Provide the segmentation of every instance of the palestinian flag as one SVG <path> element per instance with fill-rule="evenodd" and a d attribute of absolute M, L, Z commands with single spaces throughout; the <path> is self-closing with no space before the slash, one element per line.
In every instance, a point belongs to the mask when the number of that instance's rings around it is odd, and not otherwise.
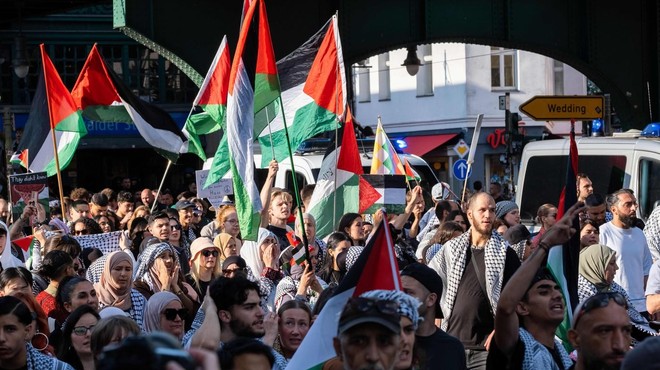
<path fill-rule="evenodd" d="M 55 137 L 60 170 L 66 168 L 75 154 L 80 138 L 87 133 L 82 117 L 75 104 L 69 92 L 66 88 L 45 50 L 45 46 L 41 44 L 42 63 L 43 69 L 39 76 L 37 87 L 23 135 L 18 147 L 18 157 L 29 158 L 29 172 L 46 172 L 48 177 L 57 174 L 57 168 L 54 156 L 53 134 Z"/>
<path fill-rule="evenodd" d="M 253 138 L 254 114 L 255 110 L 270 103 L 279 96 L 279 87 L 277 83 L 277 73 L 265 6 L 263 0 L 255 0 L 250 6 L 243 22 L 230 74 L 227 105 L 227 129 L 226 133 L 229 151 L 229 161 L 234 189 L 235 201 L 241 232 L 244 240 L 256 240 L 262 206 L 254 175 L 253 150 L 252 146 Z M 258 25 L 258 35 L 253 35 L 251 31 L 252 22 Z M 250 59 L 250 50 L 256 48 L 257 54 L 256 61 Z M 206 184 L 213 183 L 211 169 Z M 253 78 L 248 74 L 254 70 Z"/>
<path fill-rule="evenodd" d="M 346 105 L 346 84 L 342 50 L 337 21 L 337 16 L 333 16 L 325 26 L 300 47 L 277 63 L 282 91 L 282 102 L 286 121 L 282 119 L 281 109 L 271 106 L 259 113 L 255 123 L 255 129 L 262 151 L 262 166 L 267 166 L 274 152 L 275 159 L 280 162 L 288 156 L 288 149 L 284 126 L 285 121 L 288 127 L 289 145 L 294 152 L 304 140 L 326 131 L 335 130 Z"/>
<path fill-rule="evenodd" d="M 188 139 L 183 145 L 181 149 L 181 153 L 191 152 L 199 156 L 202 160 L 206 160 L 206 156 L 200 140 L 200 135 L 213 133 L 221 129 L 224 124 L 227 102 L 227 93 L 231 60 L 226 36 L 224 36 L 207 74 L 197 95 L 193 103 L 193 107 L 186 121 L 183 132 Z M 223 135 L 223 144 L 226 148 L 226 140 Z"/>
<path fill-rule="evenodd" d="M 322 310 L 302 342 L 299 348 L 289 362 L 286 369 L 321 369 L 324 363 L 336 356 L 333 345 L 333 339 L 337 334 L 339 316 L 349 298 L 358 296 L 365 292 L 378 289 L 393 290 L 401 290 L 401 284 L 398 264 L 396 259 L 392 237 L 386 223 L 381 223 L 353 266 L 348 272 Z"/>
<path fill-rule="evenodd" d="M 11 156 L 10 161 L 11 164 L 21 165 L 25 168 L 29 168 L 29 154 L 27 149 L 25 149 L 20 152 L 15 153 Z"/>
<path fill-rule="evenodd" d="M 16 239 L 12 241 L 15 245 L 21 248 L 26 256 L 28 257 L 32 256 L 33 249 L 35 244 L 37 240 L 35 236 L 33 235 L 29 235 L 31 236 L 23 237 L 25 238 Z"/>
<path fill-rule="evenodd" d="M 339 130 L 337 136 L 341 142 L 331 143 L 322 162 L 315 188 L 310 201 L 308 212 L 313 215 L 316 221 L 316 235 L 320 238 L 324 238 L 335 230 L 336 224 L 343 214 L 351 212 L 358 213 L 360 206 L 360 187 L 361 181 L 360 176 L 363 172 L 351 115 L 349 110 L 346 116 L 346 122 Z M 379 194 L 372 194 L 369 198 L 374 200 L 379 198 Z"/>
<path fill-rule="evenodd" d="M 406 178 L 409 181 L 413 181 L 420 182 L 421 178 L 419 174 L 415 171 L 409 163 L 407 159 L 404 158 L 404 166 Z"/>
<path fill-rule="evenodd" d="M 72 91 L 78 107 L 89 114 L 90 110 L 101 116 L 98 106 L 104 106 L 122 104 L 144 140 L 165 157 L 175 162 L 184 143 L 187 139 L 169 114 L 160 108 L 137 97 L 124 82 L 112 69 L 107 67 L 95 44 L 94 45 Z"/>
<path fill-rule="evenodd" d="M 405 170 L 403 165 L 382 126 L 382 124 L 379 117 L 374 145 L 372 165 L 370 172 L 372 174 L 394 174 L 405 175 Z"/>
<path fill-rule="evenodd" d="M 579 233 L 575 233 L 570 240 L 560 247 L 558 246 L 550 249 L 548 256 L 547 266 L 562 289 L 566 306 L 563 322 L 557 327 L 556 334 L 562 341 L 568 352 L 572 351 L 567 333 L 571 326 L 573 312 L 579 303 L 578 290 L 579 258 L 580 243 Z M 571 125 L 569 152 L 565 186 L 559 198 L 557 219 L 561 218 L 568 209 L 577 202 L 577 196 L 576 179 L 578 171 L 578 152 L 575 140 L 574 120 Z M 576 216 L 573 227 L 579 231 L 579 221 Z"/>
<path fill-rule="evenodd" d="M 367 208 L 362 208 L 362 202 L 359 214 L 372 214 L 382 207 L 386 207 L 386 212 L 392 214 L 401 214 L 405 212 L 407 186 L 405 176 L 399 175 L 363 175 L 362 178 L 373 188 L 378 192 L 379 198 Z"/>

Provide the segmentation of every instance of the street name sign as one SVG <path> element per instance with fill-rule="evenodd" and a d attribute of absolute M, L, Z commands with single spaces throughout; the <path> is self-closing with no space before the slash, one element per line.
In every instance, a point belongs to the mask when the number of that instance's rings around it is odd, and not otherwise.
<path fill-rule="evenodd" d="M 519 106 L 519 110 L 531 118 L 535 120 L 585 120 L 599 119 L 603 117 L 604 109 L 603 111 L 604 100 L 602 96 L 536 96 Z"/>

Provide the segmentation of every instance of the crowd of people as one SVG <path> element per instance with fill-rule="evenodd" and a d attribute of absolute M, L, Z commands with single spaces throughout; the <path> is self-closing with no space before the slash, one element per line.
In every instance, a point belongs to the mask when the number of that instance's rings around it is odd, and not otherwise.
<path fill-rule="evenodd" d="M 26 205 L 18 218 L 12 220 L 4 200 L 0 205 L 0 369 L 107 369 L 158 361 L 138 349 L 157 355 L 156 347 L 165 346 L 185 361 L 172 354 L 166 368 L 241 369 L 285 369 L 321 312 L 378 228 L 389 227 L 400 273 L 402 290 L 371 290 L 349 299 L 337 317 L 337 333 L 332 333 L 336 357 L 325 362 L 322 369 L 565 369 L 658 369 L 660 299 L 660 206 L 645 223 L 636 217 L 637 203 L 633 192 L 624 188 L 607 195 L 594 194 L 591 180 L 581 173 L 576 184 L 578 202 L 559 219 L 557 205 L 543 203 L 538 210 L 535 234 L 521 224 L 518 205 L 502 196 L 500 184 L 491 184 L 489 192 L 475 191 L 464 204 L 452 199 L 447 184 L 436 184 L 428 195 L 418 186 L 409 190 L 402 215 L 346 213 L 337 221 L 335 233 L 318 237 L 315 217 L 305 212 L 314 186 L 301 188 L 301 219 L 291 192 L 271 185 L 279 167 L 272 161 L 261 195 L 263 209 L 256 241 L 243 239 L 236 208 L 228 198 L 215 208 L 188 189 L 175 197 L 170 191 L 159 194 L 155 190 L 104 189 L 95 193 L 77 187 L 64 200 L 64 215 L 55 201 L 48 219 L 41 205 Z M 573 313 L 565 298 L 563 275 L 548 264 L 550 251 L 567 242 L 574 233 L 579 233 L 578 307 Z M 27 252 L 13 242 L 28 237 L 33 239 Z M 302 263 L 295 258 L 306 240 L 308 255 Z M 564 326 L 568 312 L 572 312 L 572 322 Z M 574 220 L 579 220 L 580 230 L 572 228 Z"/>

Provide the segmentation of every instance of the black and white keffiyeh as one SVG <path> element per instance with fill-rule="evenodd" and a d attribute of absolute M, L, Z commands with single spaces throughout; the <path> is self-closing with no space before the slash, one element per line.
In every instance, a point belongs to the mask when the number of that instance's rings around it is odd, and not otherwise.
<path fill-rule="evenodd" d="M 542 369 L 553 370 L 559 370 L 561 369 L 556 363 L 551 353 L 545 346 L 540 343 L 528 332 L 524 328 L 519 328 L 519 337 L 524 346 L 524 354 L 522 364 L 522 370 L 538 370 Z M 573 364 L 573 363 L 563 346 L 556 338 L 555 340 L 555 347 L 561 359 L 563 365 L 563 369 L 569 369 Z"/>
<path fill-rule="evenodd" d="M 131 289 L 130 297 L 131 301 L 131 307 L 127 312 L 129 317 L 135 321 L 137 325 L 141 328 L 143 327 L 143 321 L 144 313 L 146 305 L 146 299 L 141 293 L 134 289 Z M 103 303 L 99 300 L 99 311 L 108 306 Z"/>
<path fill-rule="evenodd" d="M 108 254 L 104 254 L 95 261 L 91 263 L 86 272 L 86 279 L 93 284 L 99 283 L 104 269 L 105 262 L 107 258 Z"/>
<path fill-rule="evenodd" d="M 656 336 L 660 335 L 657 331 L 653 330 L 649 325 L 648 321 L 636 310 L 624 288 L 615 282 L 610 285 L 609 291 L 613 292 L 617 292 L 624 296 L 626 300 L 628 308 L 628 312 L 632 325 L 641 332 L 650 336 Z M 579 274 L 578 279 L 578 295 L 580 303 L 581 303 L 595 294 L 599 293 L 598 288 L 583 276 Z"/>
<path fill-rule="evenodd" d="M 122 231 L 116 231 L 107 233 L 84 235 L 69 235 L 79 242 L 82 249 L 89 248 L 97 248 L 101 250 L 104 256 L 120 249 L 119 241 Z M 44 234 L 46 238 L 47 238 L 56 234 L 55 232 L 49 231 Z"/>
<path fill-rule="evenodd" d="M 75 370 L 72 366 L 54 357 L 46 356 L 48 355 L 43 354 L 36 349 L 28 342 L 26 345 L 26 365 L 28 370 Z"/>
<path fill-rule="evenodd" d="M 643 231 L 646 238 L 649 249 L 652 255 L 654 261 L 660 259 L 660 207 L 656 207 L 648 218 Z"/>
<path fill-rule="evenodd" d="M 466 233 L 445 243 L 442 249 L 429 263 L 429 267 L 433 268 L 441 277 L 445 287 L 441 301 L 441 305 L 445 319 L 451 315 L 462 276 L 465 269 L 467 251 L 471 246 L 471 233 L 469 229 Z M 495 313 L 502 286 L 508 243 L 498 233 L 493 232 L 486 246 L 484 254 L 486 289 L 492 310 Z M 447 328 L 448 319 L 442 321 L 443 331 Z"/>
<path fill-rule="evenodd" d="M 285 296 L 292 300 L 296 299 L 296 295 L 300 281 L 295 279 L 291 276 L 285 276 L 277 285 L 275 295 L 275 311 L 279 310 Z M 313 308 L 320 295 L 309 287 L 308 286 L 306 294 L 307 302 L 311 308 Z M 320 277 L 316 276 L 317 280 L 323 289 L 326 289 L 328 285 Z"/>
<path fill-rule="evenodd" d="M 408 317 L 412 322 L 415 328 L 415 330 L 423 319 L 424 318 L 420 317 L 418 309 L 421 304 L 421 302 L 415 298 L 401 291 L 395 290 L 372 290 L 361 294 L 360 297 L 380 300 L 395 301 L 398 305 L 398 312 L 400 316 Z"/>
<path fill-rule="evenodd" d="M 135 280 L 145 282 L 153 292 L 158 292 L 160 289 L 155 289 L 156 287 L 151 275 L 150 270 L 157 258 L 167 251 L 169 251 L 174 262 L 174 266 L 179 265 L 179 259 L 176 250 L 168 243 L 162 242 L 150 245 L 138 256 L 137 264 L 137 268 L 134 275 Z"/>

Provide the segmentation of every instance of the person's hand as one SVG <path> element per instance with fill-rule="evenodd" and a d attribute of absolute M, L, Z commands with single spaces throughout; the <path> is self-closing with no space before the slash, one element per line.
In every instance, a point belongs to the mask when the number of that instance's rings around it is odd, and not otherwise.
<path fill-rule="evenodd" d="M 563 217 L 545 232 L 538 244 L 542 243 L 549 247 L 562 244 L 569 240 L 576 231 L 572 226 L 573 221 L 578 214 L 583 211 L 585 207 L 583 202 L 578 202 L 566 211 Z"/>
<path fill-rule="evenodd" d="M 133 211 L 130 211 L 124 216 L 120 222 L 120 223 L 124 225 L 128 223 L 128 222 L 131 218 L 133 214 Z"/>
<path fill-rule="evenodd" d="M 486 351 L 488 351 L 490 350 L 490 346 L 492 342 L 492 340 L 494 336 L 495 331 L 493 330 L 489 335 L 486 340 L 484 344 Z"/>
<path fill-rule="evenodd" d="M 424 204 L 423 202 L 419 202 L 414 206 L 413 210 L 413 214 L 414 218 L 419 220 L 423 216 L 424 208 Z"/>
<path fill-rule="evenodd" d="M 278 172 L 279 166 L 277 161 L 273 159 L 269 164 L 268 171 L 268 178 L 274 178 Z"/>
<path fill-rule="evenodd" d="M 277 257 L 276 253 L 278 248 L 277 248 L 275 243 L 271 243 L 264 249 L 263 256 L 264 265 L 271 268 L 275 269 L 277 264 Z"/>
<path fill-rule="evenodd" d="M 373 215 L 373 230 L 377 229 L 377 228 L 383 220 L 385 216 L 383 209 L 378 209 Z"/>
<path fill-rule="evenodd" d="M 197 366 L 197 369 L 208 370 L 221 370 L 219 364 L 219 360 L 216 352 L 203 349 L 199 348 L 189 348 L 188 352 Z M 185 370 L 181 365 L 174 361 L 168 361 L 165 367 L 166 370 Z"/>
<path fill-rule="evenodd" d="M 306 264 L 302 275 L 300 279 L 300 283 L 297 290 L 297 295 L 306 296 L 307 292 L 307 288 L 311 286 L 313 282 L 316 278 L 314 274 L 314 269 L 309 266 L 311 265 Z"/>
<path fill-rule="evenodd" d="M 120 233 L 118 243 L 121 250 L 125 250 L 130 249 L 131 243 L 131 242 L 128 236 L 127 235 L 127 231 L 125 231 Z"/>
<path fill-rule="evenodd" d="M 29 222 L 29 219 L 37 213 L 37 210 L 35 206 L 31 205 L 26 205 L 24 208 L 20 218 L 25 222 Z"/>
<path fill-rule="evenodd" d="M 36 201 L 35 202 L 36 212 L 37 218 L 37 222 L 44 222 L 46 219 L 46 211 L 44 207 L 40 202 Z"/>
<path fill-rule="evenodd" d="M 263 319 L 264 325 L 264 329 L 265 333 L 262 339 L 263 343 L 269 346 L 272 346 L 278 334 L 278 330 L 279 318 L 277 313 L 271 312 L 266 312 Z"/>
<path fill-rule="evenodd" d="M 171 280 L 171 276 L 168 272 L 164 262 L 161 258 L 156 258 L 154 262 L 154 267 L 156 271 L 157 277 L 160 283 L 161 288 L 164 290 L 170 288 Z"/>
<path fill-rule="evenodd" d="M 35 227 L 33 231 L 33 234 L 41 246 L 45 245 L 46 240 L 45 233 L 45 228 L 42 226 L 38 226 L 40 227 Z"/>
<path fill-rule="evenodd" d="M 420 186 L 416 186 L 416 187 L 412 189 L 411 194 L 410 200 L 408 202 L 405 209 L 406 213 L 411 213 L 418 202 L 422 197 L 422 189 Z"/>
<path fill-rule="evenodd" d="M 178 285 L 179 274 L 180 268 L 180 264 L 176 263 L 173 260 L 174 266 L 170 280 L 171 287 L 171 291 L 173 292 L 177 292 L 181 290 Z"/>

